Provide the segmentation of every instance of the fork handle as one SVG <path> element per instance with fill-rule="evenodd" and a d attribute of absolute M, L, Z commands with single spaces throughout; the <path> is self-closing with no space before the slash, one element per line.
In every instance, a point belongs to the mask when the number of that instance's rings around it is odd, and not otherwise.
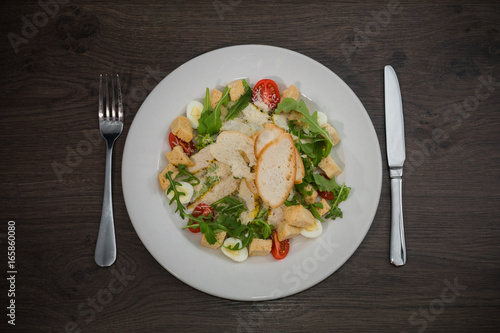
<path fill-rule="evenodd" d="M 391 174 L 391 230 L 390 255 L 390 262 L 396 266 L 403 266 L 406 262 L 406 250 L 404 230 L 403 220 L 402 199 L 402 179 L 401 175 L 395 175 Z"/>
<path fill-rule="evenodd" d="M 114 223 L 112 200 L 111 173 L 112 153 L 114 141 L 110 143 L 106 139 L 107 147 L 105 173 L 105 183 L 103 201 L 101 220 L 94 257 L 96 263 L 102 267 L 107 267 L 112 265 L 116 259 L 116 245 Z"/>

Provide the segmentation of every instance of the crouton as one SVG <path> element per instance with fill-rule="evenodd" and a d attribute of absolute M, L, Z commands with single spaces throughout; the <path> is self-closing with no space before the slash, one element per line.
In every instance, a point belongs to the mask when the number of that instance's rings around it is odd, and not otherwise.
<path fill-rule="evenodd" d="M 289 122 L 294 120 L 298 122 L 300 121 L 303 124 L 300 119 L 301 119 L 303 115 L 301 113 L 294 110 L 292 110 L 289 115 L 288 120 Z"/>
<path fill-rule="evenodd" d="M 278 223 L 277 232 L 278 239 L 280 242 L 294 237 L 300 234 L 301 232 L 301 228 L 289 225 L 284 219 L 283 221 L 282 221 Z"/>
<path fill-rule="evenodd" d="M 172 164 L 168 164 L 166 168 L 158 175 L 160 183 L 161 186 L 164 191 L 170 186 L 170 181 L 166 178 L 166 173 L 170 171 L 172 172 L 171 177 L 173 180 L 179 173 L 177 167 Z"/>
<path fill-rule="evenodd" d="M 194 138 L 193 129 L 191 126 L 189 119 L 183 116 L 179 116 L 173 121 L 170 127 L 173 134 L 174 134 L 182 140 L 186 142 L 189 142 Z"/>
<path fill-rule="evenodd" d="M 314 217 L 311 212 L 301 205 L 295 205 L 293 206 L 289 206 L 284 208 L 285 221 L 290 225 L 296 227 L 302 228 L 302 227 L 306 228 L 314 225 Z"/>
<path fill-rule="evenodd" d="M 292 98 L 296 100 L 296 101 L 298 100 L 300 96 L 300 92 L 298 90 L 294 85 L 289 85 L 291 86 L 284 90 L 283 90 L 281 94 L 281 101 L 285 98 Z"/>
<path fill-rule="evenodd" d="M 269 254 L 271 250 L 272 246 L 272 240 L 268 239 L 267 240 L 254 238 L 250 244 L 249 247 L 249 256 L 265 256 Z"/>
<path fill-rule="evenodd" d="M 301 119 L 303 116 L 300 112 L 293 110 L 292 110 L 288 118 L 288 121 L 296 121 L 296 125 L 303 127 L 308 128 L 309 124 L 303 122 Z"/>
<path fill-rule="evenodd" d="M 229 89 L 230 87 L 230 91 L 229 93 L 231 101 L 235 101 L 237 100 L 244 94 L 245 90 L 243 85 L 242 80 L 237 80 L 228 84 Z"/>
<path fill-rule="evenodd" d="M 213 89 L 210 95 L 210 104 L 213 110 L 217 105 L 218 103 L 221 99 L 223 95 L 224 94 L 220 91 L 216 89 Z"/>
<path fill-rule="evenodd" d="M 327 201 L 323 198 L 319 203 L 321 203 L 323 206 L 323 208 L 315 208 L 317 212 L 321 217 L 327 213 L 330 209 L 330 206 Z"/>
<path fill-rule="evenodd" d="M 315 202 L 317 197 L 318 197 L 318 192 L 313 188 L 311 184 L 309 184 L 303 189 L 308 193 L 312 191 L 311 195 L 307 196 L 305 196 L 305 203 L 309 205 Z"/>
<path fill-rule="evenodd" d="M 318 165 L 325 173 L 328 178 L 332 179 L 342 173 L 342 171 L 337 165 L 334 161 L 331 156 L 326 156 L 328 157 L 323 158 Z"/>
<path fill-rule="evenodd" d="M 328 134 L 334 146 L 340 142 L 340 138 L 335 128 L 329 124 L 327 123 L 322 126 L 323 128 Z"/>
<path fill-rule="evenodd" d="M 187 166 L 194 166 L 195 164 L 187 155 L 184 151 L 181 145 L 177 146 L 175 146 L 172 151 L 166 153 L 166 156 L 171 164 L 178 166 L 179 164 L 183 164 Z"/>
<path fill-rule="evenodd" d="M 216 249 L 220 248 L 226 237 L 227 232 L 226 231 L 222 231 L 214 234 L 217 240 L 218 241 L 213 244 L 209 244 L 204 234 L 203 235 L 201 241 L 201 246 L 208 247 L 206 248 Z"/>

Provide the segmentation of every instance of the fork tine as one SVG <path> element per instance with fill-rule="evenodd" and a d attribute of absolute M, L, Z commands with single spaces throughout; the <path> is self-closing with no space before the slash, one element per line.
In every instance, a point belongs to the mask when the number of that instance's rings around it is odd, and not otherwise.
<path fill-rule="evenodd" d="M 102 74 L 100 74 L 99 93 L 99 100 L 98 113 L 99 119 L 102 119 L 104 115 L 103 104 L 103 85 Z"/>
<path fill-rule="evenodd" d="M 115 93 L 114 80 L 114 75 L 112 74 L 110 75 L 111 79 L 111 101 L 112 99 L 111 106 L 111 120 L 113 120 L 114 121 L 116 117 Z"/>
<path fill-rule="evenodd" d="M 123 114 L 123 110 L 122 99 L 120 83 L 119 76 L 117 73 L 116 77 L 117 81 L 117 89 L 118 107 L 118 117 L 120 122 L 123 122 L 124 115 Z"/>
<path fill-rule="evenodd" d="M 110 114 L 110 110 L 109 91 L 109 87 L 108 76 L 106 73 L 105 77 L 106 81 L 106 119 L 109 120 Z"/>

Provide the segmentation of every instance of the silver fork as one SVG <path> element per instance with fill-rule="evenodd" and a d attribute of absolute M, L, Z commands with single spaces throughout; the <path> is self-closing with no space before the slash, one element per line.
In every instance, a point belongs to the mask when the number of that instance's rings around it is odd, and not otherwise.
<path fill-rule="evenodd" d="M 104 105 L 103 80 L 103 74 L 100 75 L 99 96 L 99 125 L 101 136 L 105 139 L 107 146 L 105 176 L 105 182 L 102 211 L 100 226 L 97 241 L 94 258 L 96 263 L 102 267 L 107 267 L 113 264 L 116 259 L 116 246 L 113 211 L 112 201 L 111 178 L 112 152 L 115 141 L 121 135 L 123 128 L 123 120 L 124 116 L 123 111 L 121 89 L 118 75 L 116 75 L 116 100 L 115 97 L 115 90 L 114 75 L 110 75 L 110 84 L 108 81 L 108 74 L 105 75 L 105 109 Z"/>

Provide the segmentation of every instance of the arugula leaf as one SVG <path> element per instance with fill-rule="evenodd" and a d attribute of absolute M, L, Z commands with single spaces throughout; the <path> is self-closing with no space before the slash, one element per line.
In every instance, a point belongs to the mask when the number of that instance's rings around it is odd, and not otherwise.
<path fill-rule="evenodd" d="M 249 245 L 254 238 L 258 238 L 267 239 L 273 230 L 273 226 L 268 224 L 262 219 L 255 219 L 246 225 L 242 224 L 239 215 L 247 209 L 242 202 L 232 196 L 227 196 L 217 201 L 210 206 L 219 213 L 217 217 L 212 223 L 201 222 L 184 227 L 184 228 L 193 227 L 200 227 L 201 232 L 205 235 L 208 243 L 213 244 L 217 241 L 215 235 L 217 232 L 224 231 L 230 236 L 241 240 L 242 244 L 233 246 L 223 246 L 230 250 L 239 250 Z M 259 212 L 258 217 L 262 217 L 267 216 L 267 209 L 263 208 Z"/>
<path fill-rule="evenodd" d="M 199 184 L 200 182 L 200 180 L 192 174 L 186 170 L 186 165 L 182 164 L 179 164 L 178 167 L 179 173 L 176 178 L 185 177 L 187 178 L 182 178 L 181 180 L 189 183 L 194 186 Z"/>
<path fill-rule="evenodd" d="M 228 196 L 218 200 L 211 205 L 212 207 L 221 213 L 227 214 L 231 214 L 237 216 L 239 216 L 243 211 L 247 210 L 245 206 L 242 202 L 235 198 Z"/>
<path fill-rule="evenodd" d="M 200 116 L 198 129 L 197 129 L 199 134 L 206 134 L 210 135 L 210 133 L 208 133 L 208 129 L 206 124 L 205 123 L 207 117 L 212 113 L 213 113 L 213 110 L 210 103 L 210 93 L 209 88 L 206 88 L 206 91 L 203 105 L 204 105 L 203 109 Z"/>
<path fill-rule="evenodd" d="M 177 206 L 175 212 L 179 211 L 180 215 L 184 218 L 185 214 L 185 208 L 183 204 L 181 203 L 180 198 L 181 195 L 184 195 L 184 193 L 177 190 L 177 185 L 181 185 L 179 183 L 173 180 L 171 176 L 173 173 L 172 171 L 168 171 L 165 175 L 168 180 L 169 180 L 170 184 L 169 188 L 168 188 L 166 193 L 167 195 L 171 192 L 173 191 L 174 195 L 172 199 L 170 200 L 169 204 L 172 204 L 175 200 L 177 204 Z"/>
<path fill-rule="evenodd" d="M 289 113 L 293 110 L 301 113 L 304 115 L 306 112 L 308 116 L 309 115 L 309 111 L 304 101 L 302 100 L 296 101 L 295 99 L 288 97 L 289 98 L 284 98 L 277 106 L 275 110 L 275 113 L 280 113 L 282 112 Z"/>
<path fill-rule="evenodd" d="M 212 112 L 213 112 L 213 108 L 211 107 L 210 98 L 210 93 L 209 88 L 206 88 L 206 91 L 204 101 L 204 106 L 202 112 L 203 113 L 207 111 Z"/>
<path fill-rule="evenodd" d="M 337 204 L 341 202 L 346 201 L 350 192 L 351 188 L 344 185 L 346 184 L 344 182 L 343 184 L 339 190 L 339 193 L 337 194 L 337 198 L 335 202 L 335 204 Z"/>
<path fill-rule="evenodd" d="M 303 100 L 296 101 L 292 98 L 286 98 L 281 102 L 279 103 L 275 111 L 275 113 L 283 112 L 288 113 L 294 110 L 302 114 L 301 120 L 306 123 L 310 125 L 309 131 L 321 134 L 325 140 L 329 142 L 334 145 L 325 129 L 320 126 L 317 120 L 317 110 L 310 116 L 309 110 Z"/>
<path fill-rule="evenodd" d="M 210 100 L 209 89 L 207 88 L 205 97 L 204 102 L 204 107 L 200 116 L 199 123 L 198 132 L 201 134 L 207 134 L 211 135 L 215 134 L 219 131 L 222 126 L 221 113 L 221 106 L 227 104 L 229 95 L 229 87 L 226 86 L 224 93 L 220 100 L 213 111 L 210 105 Z"/>
<path fill-rule="evenodd" d="M 297 140 L 297 148 L 299 151 L 304 153 L 312 159 L 315 160 L 317 156 L 315 146 L 313 142 L 309 143 L 310 142 L 302 142 L 300 137 L 299 135 L 299 140 Z"/>
<path fill-rule="evenodd" d="M 258 208 L 260 209 L 259 210 L 255 218 L 255 220 L 267 220 L 267 218 L 269 210 L 263 206 L 262 206 Z"/>
<path fill-rule="evenodd" d="M 339 203 L 345 201 L 347 198 L 351 189 L 350 187 L 346 187 L 345 184 L 341 184 L 343 185 L 339 187 L 338 193 L 333 192 L 336 198 L 331 207 L 329 211 L 326 215 L 325 218 L 330 218 L 333 220 L 337 218 L 337 217 L 342 218 L 343 214 L 341 210 L 338 206 Z"/>
<path fill-rule="evenodd" d="M 218 241 L 215 235 L 215 231 L 211 228 L 212 224 L 212 223 L 209 224 L 203 221 L 204 222 L 198 222 L 200 228 L 200 232 L 205 235 L 205 237 L 207 241 L 209 244 L 213 244 Z M 187 226 L 183 228 L 190 227 L 188 226 Z"/>
<path fill-rule="evenodd" d="M 248 85 L 248 84 L 246 80 L 247 79 L 242 79 L 242 83 L 244 87 L 245 90 L 250 89 L 252 88 Z"/>
<path fill-rule="evenodd" d="M 239 215 L 246 209 L 243 203 L 233 197 L 227 196 L 213 203 L 211 207 L 219 213 L 216 218 L 212 223 L 200 222 L 183 228 L 199 226 L 201 231 L 205 236 L 209 244 L 214 244 L 217 240 L 215 236 L 216 232 L 226 231 L 230 237 L 240 238 L 241 234 L 246 230 L 247 226 L 240 224 Z"/>
<path fill-rule="evenodd" d="M 339 191 L 341 187 L 336 182 L 335 178 L 329 179 L 325 177 L 320 174 L 315 174 L 313 175 L 314 181 L 318 186 L 319 191 L 337 192 Z"/>
<path fill-rule="evenodd" d="M 311 160 L 307 157 L 303 158 L 301 156 L 305 171 L 305 175 L 302 180 L 308 183 L 311 183 L 313 180 L 314 166 Z"/>
<path fill-rule="evenodd" d="M 301 120 L 309 125 L 307 132 L 295 124 L 292 120 L 289 125 L 292 133 L 298 137 L 297 144 L 297 148 L 311 158 L 315 167 L 325 157 L 329 155 L 333 144 L 327 132 L 319 124 L 317 120 L 317 110 L 311 115 L 308 108 L 303 100 L 296 101 L 291 98 L 286 98 L 281 102 L 279 103 L 275 111 L 275 113 L 283 112 L 288 113 L 294 110 L 302 114 Z M 303 142 L 303 139 L 309 139 L 312 141 Z"/>
<path fill-rule="evenodd" d="M 308 197 L 306 196 L 311 196 L 313 193 L 314 189 L 312 188 L 309 190 L 308 190 L 305 188 L 309 185 L 307 182 L 303 182 L 299 184 L 294 185 L 296 186 L 295 187 L 302 195 Z"/>
<path fill-rule="evenodd" d="M 284 205 L 288 207 L 289 206 L 299 205 L 303 203 L 301 202 L 305 202 L 304 197 L 300 195 L 294 195 L 291 200 L 288 200 L 288 197 L 284 203 Z"/>
<path fill-rule="evenodd" d="M 331 144 L 318 135 L 312 139 L 306 138 L 308 139 L 303 140 L 303 136 L 299 132 L 298 138 L 295 142 L 297 148 L 301 154 L 306 154 L 311 160 L 311 161 L 315 167 L 320 163 L 323 158 L 327 157 L 330 153 L 332 146 Z"/>
<path fill-rule="evenodd" d="M 227 121 L 236 117 L 237 117 L 240 112 L 248 106 L 250 101 L 251 101 L 252 95 L 252 89 L 247 85 L 245 80 L 243 80 L 245 91 L 243 95 L 232 105 L 230 106 L 228 110 L 228 114 L 226 115 L 225 120 Z M 245 86 L 246 83 L 246 88 Z"/>
<path fill-rule="evenodd" d="M 319 214 L 317 210 L 323 208 L 323 204 L 320 202 L 316 202 L 306 207 L 312 214 L 315 218 L 322 222 L 324 222 L 324 220 Z"/>
<path fill-rule="evenodd" d="M 266 239 L 269 238 L 272 232 L 274 227 L 263 220 L 257 219 L 254 220 L 248 223 L 247 227 L 248 227 L 254 238 Z"/>
<path fill-rule="evenodd" d="M 232 233 L 231 237 L 239 238 L 242 242 L 241 246 L 238 244 L 232 247 L 225 247 L 231 250 L 239 250 L 247 246 L 251 243 L 254 238 L 263 239 L 269 238 L 272 232 L 274 227 L 270 225 L 264 221 L 255 219 L 246 225 L 242 225 Z"/>
<path fill-rule="evenodd" d="M 165 175 L 169 181 L 170 185 L 167 190 L 166 193 L 174 192 L 174 196 L 170 200 L 169 204 L 176 202 L 176 208 L 175 212 L 179 212 L 181 218 L 188 218 L 192 221 L 199 222 L 205 222 L 202 217 L 195 217 L 190 214 L 186 213 L 186 208 L 180 200 L 180 196 L 186 194 L 177 190 L 177 186 L 180 186 L 180 183 L 174 180 L 172 177 L 173 172 L 169 170 Z M 203 217 L 206 218 L 208 217 Z M 191 225 L 187 226 L 188 227 Z"/>

